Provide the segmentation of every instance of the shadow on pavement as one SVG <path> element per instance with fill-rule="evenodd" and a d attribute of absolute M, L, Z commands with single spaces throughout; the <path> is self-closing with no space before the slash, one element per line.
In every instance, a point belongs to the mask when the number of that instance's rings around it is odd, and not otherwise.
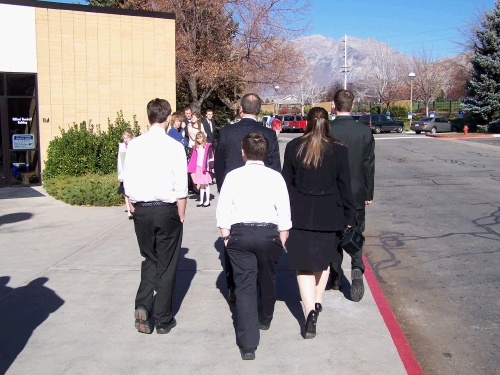
<path fill-rule="evenodd" d="M 228 297 L 228 291 L 225 270 L 226 270 L 225 266 L 224 255 L 224 245 L 222 239 L 219 237 L 214 243 L 214 247 L 219 253 L 219 260 L 221 264 L 222 271 L 219 275 L 216 281 L 216 286 L 219 290 L 227 304 L 229 309 L 231 313 L 231 318 L 233 322 L 233 327 L 236 333 L 237 320 L 236 307 L 235 303 L 229 302 Z"/>
<path fill-rule="evenodd" d="M 11 199 L 28 198 L 45 197 L 45 195 L 32 188 L 28 187 L 20 187 L 16 188 L 4 188 L 0 189 L 0 199 Z"/>
<path fill-rule="evenodd" d="M 34 214 L 23 212 L 18 212 L 20 213 L 5 214 L 7 215 L 0 216 L 0 225 L 10 224 L 14 223 L 31 219 L 32 215 Z"/>
<path fill-rule="evenodd" d="M 305 319 L 302 308 L 300 296 L 296 279 L 296 272 L 288 270 L 288 260 L 287 253 L 284 251 L 276 269 L 276 277 L 277 301 L 283 301 L 297 321 L 298 323 L 299 329 L 302 329 Z M 216 286 L 225 299 L 232 314 L 233 325 L 236 330 L 236 309 L 235 304 L 227 301 L 228 291 L 225 272 L 224 251 L 223 241 L 219 238 L 214 242 L 214 247 L 219 253 L 219 259 L 223 270 L 219 275 L 216 282 Z"/>
<path fill-rule="evenodd" d="M 50 314 L 54 312 L 62 306 L 65 302 L 52 290 L 43 285 L 49 280 L 45 277 L 41 277 L 32 281 L 27 285 L 13 289 L 7 286 L 10 276 L 2 276 L 0 282 L 0 374 L 4 374 L 9 368 L 23 350 L 34 330 L 46 320 Z"/>
<path fill-rule="evenodd" d="M 289 310 L 298 322 L 301 331 L 305 322 L 305 318 L 301 303 L 301 299 L 297 283 L 296 272 L 288 270 L 288 254 L 284 252 L 277 266 L 276 280 L 277 288 L 277 300 L 285 302 L 285 303 Z"/>
<path fill-rule="evenodd" d="M 177 270 L 174 294 L 174 300 L 172 308 L 172 313 L 174 317 L 177 314 L 188 291 L 191 285 L 191 283 L 196 273 L 197 268 L 197 264 L 195 260 L 185 257 L 189 250 L 190 249 L 182 247 L 180 251 L 179 261 Z"/>

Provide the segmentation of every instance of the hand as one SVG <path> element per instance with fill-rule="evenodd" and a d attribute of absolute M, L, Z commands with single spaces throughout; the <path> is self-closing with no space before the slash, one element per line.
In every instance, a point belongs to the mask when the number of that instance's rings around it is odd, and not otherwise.
<path fill-rule="evenodd" d="M 347 225 L 346 227 L 347 229 L 351 229 L 353 227 L 351 225 Z"/>
<path fill-rule="evenodd" d="M 224 246 L 227 247 L 228 240 L 224 240 L 223 243 L 224 241 Z"/>
<path fill-rule="evenodd" d="M 371 204 L 372 202 L 372 200 L 366 200 L 365 202 L 365 206 L 366 204 L 367 206 Z"/>

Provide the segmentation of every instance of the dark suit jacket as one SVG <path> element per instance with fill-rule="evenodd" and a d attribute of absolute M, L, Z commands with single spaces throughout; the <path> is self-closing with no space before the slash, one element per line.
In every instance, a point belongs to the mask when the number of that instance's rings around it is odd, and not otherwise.
<path fill-rule="evenodd" d="M 184 138 L 185 138 L 187 143 L 185 144 L 189 144 L 189 141 L 188 126 L 190 124 L 190 120 L 189 120 L 186 118 L 184 118 L 183 122 L 185 125 L 184 129 L 185 133 L 184 134 Z"/>
<path fill-rule="evenodd" d="M 355 225 L 354 217 L 356 212 L 352 198 L 349 172 L 347 147 L 339 143 L 326 143 L 321 165 L 316 169 L 312 168 L 308 169 L 303 168 L 302 161 L 307 149 L 304 149 L 301 156 L 296 155 L 303 137 L 299 137 L 289 142 L 286 147 L 282 174 L 287 185 L 290 199 L 292 228 L 321 231 L 341 231 L 348 225 Z"/>
<path fill-rule="evenodd" d="M 375 156 L 374 152 L 375 146 L 373 135 L 369 127 L 364 124 L 357 122 L 349 116 L 337 116 L 336 119 L 330 122 L 330 135 L 344 143 L 348 147 L 349 163 L 351 178 L 351 185 L 355 206 L 358 210 L 364 208 L 366 200 L 373 200 L 374 192 Z"/>
<path fill-rule="evenodd" d="M 263 134 L 269 142 L 268 154 L 263 164 L 281 173 L 281 165 L 279 147 L 275 131 L 265 127 L 261 123 L 249 118 L 244 118 L 235 124 L 228 125 L 220 129 L 218 142 L 215 154 L 215 174 L 218 191 L 220 191 L 226 175 L 231 171 L 237 168 L 244 166 L 244 162 L 241 154 L 241 142 L 246 135 L 253 132 L 257 132 Z"/>
<path fill-rule="evenodd" d="M 212 144 L 215 149 L 216 147 L 216 134 L 217 136 L 216 128 L 216 124 L 212 117 L 211 123 L 212 121 L 212 130 L 211 130 L 207 119 L 203 119 L 202 121 L 202 125 L 207 135 L 207 142 L 208 142 Z"/>

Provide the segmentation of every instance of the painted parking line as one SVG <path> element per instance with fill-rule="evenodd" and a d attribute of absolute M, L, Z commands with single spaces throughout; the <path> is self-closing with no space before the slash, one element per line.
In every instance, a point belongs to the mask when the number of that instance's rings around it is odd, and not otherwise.
<path fill-rule="evenodd" d="M 410 346 L 404 335 L 390 306 L 384 295 L 376 278 L 372 271 L 370 265 L 363 253 L 363 259 L 365 266 L 364 276 L 381 315 L 386 325 L 408 375 L 424 375 L 423 371 L 416 359 Z"/>

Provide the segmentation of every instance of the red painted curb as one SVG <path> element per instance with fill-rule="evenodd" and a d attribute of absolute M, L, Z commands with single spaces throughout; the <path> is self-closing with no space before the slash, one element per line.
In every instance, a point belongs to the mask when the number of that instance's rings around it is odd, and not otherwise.
<path fill-rule="evenodd" d="M 426 136 L 431 137 L 443 139 L 447 139 L 464 138 L 474 139 L 475 138 L 491 138 L 495 136 L 492 134 L 487 134 L 476 136 L 461 135 L 451 136 L 445 136 L 427 133 L 426 132 Z"/>
<path fill-rule="evenodd" d="M 424 373 L 416 359 L 404 335 L 390 306 L 385 297 L 375 276 L 372 271 L 370 266 L 364 254 L 363 253 L 363 258 L 365 266 L 364 276 L 383 319 L 388 329 L 408 375 L 424 375 Z"/>

